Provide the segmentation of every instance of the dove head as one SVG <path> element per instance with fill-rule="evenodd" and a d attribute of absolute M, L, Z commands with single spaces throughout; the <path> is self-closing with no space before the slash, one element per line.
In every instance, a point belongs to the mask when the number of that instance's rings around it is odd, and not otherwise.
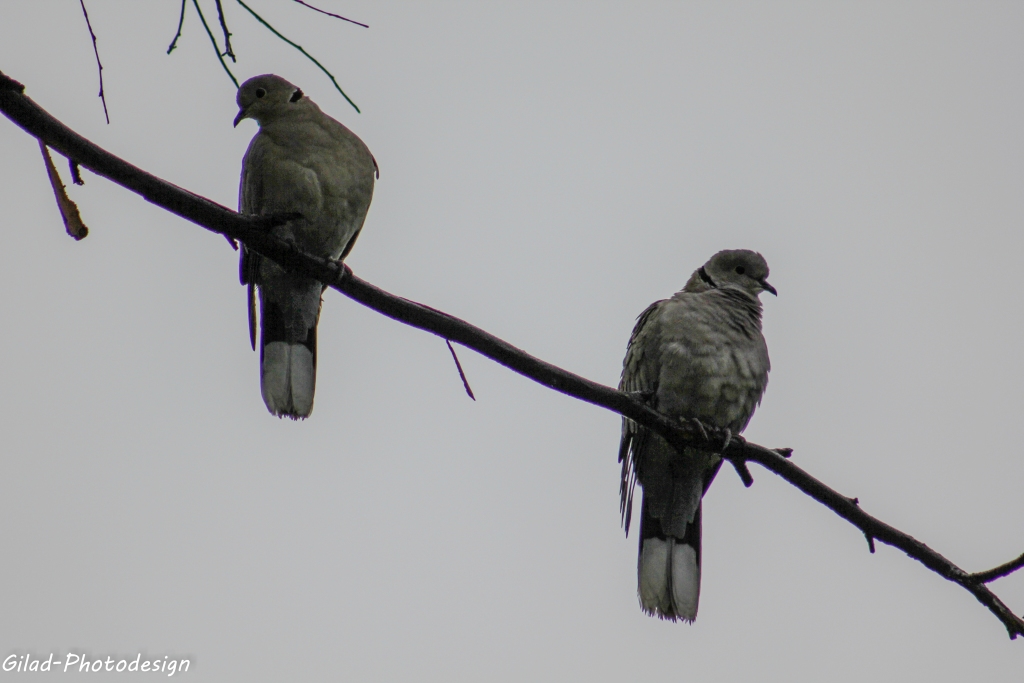
<path fill-rule="evenodd" d="M 262 126 L 298 111 L 306 110 L 312 103 L 297 86 L 276 75 L 268 74 L 247 79 L 239 89 L 236 96 L 239 111 L 234 121 L 235 127 L 245 118 L 253 119 Z"/>
<path fill-rule="evenodd" d="M 723 250 L 711 257 L 708 262 L 693 274 L 685 289 L 689 291 L 705 291 L 712 288 L 729 287 L 742 290 L 755 297 L 765 290 L 777 296 L 777 291 L 767 280 L 769 269 L 765 260 L 759 253 L 748 250 Z"/>

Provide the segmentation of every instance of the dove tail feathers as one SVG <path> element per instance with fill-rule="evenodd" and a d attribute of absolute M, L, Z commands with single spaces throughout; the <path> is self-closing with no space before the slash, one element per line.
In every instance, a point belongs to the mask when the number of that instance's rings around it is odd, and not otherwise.
<path fill-rule="evenodd" d="M 263 358 L 261 364 L 261 388 L 263 397 L 268 410 L 276 416 L 297 419 L 308 417 L 312 410 L 315 386 L 315 358 L 306 345 L 276 341 L 266 344 L 263 348 Z"/>
<path fill-rule="evenodd" d="M 293 324 L 291 331 L 283 322 L 283 312 L 280 306 L 263 302 L 261 345 L 261 390 L 264 401 L 270 413 L 276 416 L 302 420 L 310 415 L 313 407 L 316 373 L 318 300 L 317 307 L 303 339 L 297 342 Z"/>
<path fill-rule="evenodd" d="M 681 538 L 663 532 L 661 522 L 650 514 L 646 499 L 642 507 L 641 533 L 638 563 L 638 595 L 642 608 L 647 614 L 671 621 L 682 620 L 692 623 L 696 617 L 699 599 L 701 564 L 701 509 L 699 505 L 692 521 Z"/>

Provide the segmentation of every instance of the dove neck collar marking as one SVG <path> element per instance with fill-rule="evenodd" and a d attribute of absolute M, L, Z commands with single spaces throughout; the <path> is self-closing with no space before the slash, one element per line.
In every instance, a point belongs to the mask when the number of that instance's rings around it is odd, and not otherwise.
<path fill-rule="evenodd" d="M 698 275 L 702 281 L 712 288 L 718 288 L 718 286 L 707 273 L 705 267 L 701 266 L 698 270 Z"/>

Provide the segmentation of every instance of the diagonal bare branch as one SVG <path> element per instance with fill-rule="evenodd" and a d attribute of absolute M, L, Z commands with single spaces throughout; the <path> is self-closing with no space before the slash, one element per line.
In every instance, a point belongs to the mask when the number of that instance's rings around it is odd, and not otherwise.
<path fill-rule="evenodd" d="M 40 141 L 39 144 L 45 166 L 55 197 L 58 209 L 65 227 L 67 234 L 77 241 L 81 240 L 88 235 L 89 231 L 83 222 L 77 205 L 69 197 L 53 162 L 46 145 Z"/>
<path fill-rule="evenodd" d="M 230 55 L 234 61 L 234 55 L 230 53 L 230 45 L 228 44 L 226 52 L 222 54 L 217 44 L 214 36 L 206 21 L 199 4 L 198 0 L 193 0 L 193 4 L 200 18 L 202 24 L 207 33 L 211 43 L 215 50 L 218 59 L 223 68 L 237 89 L 239 87 L 239 83 L 227 65 L 224 59 L 225 54 Z"/>
<path fill-rule="evenodd" d="M 446 344 L 456 365 L 460 377 L 463 383 L 465 391 L 470 398 L 475 401 L 475 396 L 469 384 L 461 364 L 455 351 L 450 341 L 446 339 Z"/>
<path fill-rule="evenodd" d="M 227 26 L 221 0 L 216 0 L 216 6 L 220 23 L 224 37 L 225 46 L 225 50 L 222 54 L 223 56 L 230 57 L 233 62 L 237 62 L 236 57 L 231 47 L 230 40 L 231 34 Z"/>
<path fill-rule="evenodd" d="M 969 576 L 974 581 L 982 583 L 988 583 L 1000 578 L 1004 577 L 1024 567 L 1024 553 L 1020 556 L 1008 562 L 986 571 L 977 572 Z"/>
<path fill-rule="evenodd" d="M 294 0 L 295 2 L 315 11 L 347 22 L 352 23 L 365 28 L 370 28 L 367 24 L 350 19 L 340 15 L 325 11 L 307 3 L 302 0 Z"/>
<path fill-rule="evenodd" d="M 236 0 L 236 2 L 249 12 L 255 19 L 282 40 L 296 49 L 317 66 L 322 71 L 327 75 L 338 91 L 351 106 L 359 113 L 361 113 L 359 108 L 342 89 L 332 73 L 325 68 L 320 62 L 311 55 L 301 46 L 287 38 L 241 0 Z"/>
<path fill-rule="evenodd" d="M 175 35 L 166 53 L 168 55 L 176 48 L 176 44 L 181 35 L 185 13 L 187 4 L 187 0 L 182 0 L 178 27 Z"/>
<path fill-rule="evenodd" d="M 676 421 L 651 409 L 639 397 L 602 385 L 543 361 L 469 323 L 432 308 L 389 293 L 355 276 L 347 265 L 303 254 L 270 233 L 269 227 L 291 218 L 287 216 L 244 216 L 147 173 L 74 133 L 23 94 L 24 86 L 0 73 L 0 111 L 23 129 L 63 155 L 173 213 L 221 235 L 244 242 L 249 247 L 286 268 L 308 275 L 388 317 L 467 347 L 532 380 L 557 391 L 610 410 L 643 425 L 662 436 L 676 447 L 722 445 L 724 434 L 710 428 L 705 435 L 693 424 Z M 721 456 L 735 463 L 754 462 L 773 472 L 859 529 L 867 538 L 880 541 L 901 550 L 942 577 L 963 587 L 999 619 L 1012 639 L 1024 634 L 1024 623 L 985 584 L 1024 565 L 1022 558 L 980 574 L 969 574 L 925 544 L 864 512 L 853 498 L 842 495 L 787 460 L 791 449 L 768 449 L 734 435 Z"/>
<path fill-rule="evenodd" d="M 966 572 L 946 558 L 923 543 L 868 514 L 861 509 L 857 501 L 840 494 L 790 462 L 775 451 L 743 441 L 740 437 L 735 437 L 744 443 L 736 450 L 731 446 L 723 456 L 731 460 L 737 459 L 755 462 L 778 475 L 861 530 L 867 538 L 877 540 L 899 549 L 931 570 L 968 590 L 1004 624 L 1011 639 L 1024 634 L 1024 620 L 1016 615 L 975 576 Z"/>
<path fill-rule="evenodd" d="M 98 95 L 102 101 L 106 122 L 109 126 L 110 123 L 105 96 L 103 81 L 103 67 L 98 53 L 97 38 L 91 26 L 91 23 L 83 0 L 80 1 L 81 6 L 93 44 L 95 57 L 97 62 L 100 87 Z"/>

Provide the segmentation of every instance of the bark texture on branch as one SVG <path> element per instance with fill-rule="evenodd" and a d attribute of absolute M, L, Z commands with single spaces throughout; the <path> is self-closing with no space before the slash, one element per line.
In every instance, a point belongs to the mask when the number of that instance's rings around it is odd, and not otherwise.
<path fill-rule="evenodd" d="M 546 362 L 462 320 L 432 308 L 389 293 L 355 276 L 347 265 L 306 255 L 272 236 L 268 228 L 286 220 L 287 216 L 245 216 L 154 176 L 109 153 L 69 129 L 23 94 L 24 86 L 0 73 L 0 110 L 17 125 L 69 159 L 142 196 L 146 200 L 211 231 L 239 241 L 286 268 L 311 276 L 366 306 L 396 320 L 466 346 L 520 374 L 554 390 L 610 410 L 650 428 L 678 448 L 689 445 L 725 444 L 726 435 L 711 429 L 706 430 L 672 420 L 648 407 L 641 399 L 587 379 Z M 856 501 L 835 491 L 789 461 L 789 449 L 770 449 L 734 436 L 721 453 L 736 466 L 746 485 L 753 481 L 743 463 L 754 462 L 770 470 L 860 529 L 873 547 L 874 539 L 899 549 L 934 572 L 966 589 L 1003 623 L 1011 639 L 1024 634 L 1024 621 L 1010 610 L 985 584 L 1024 567 L 1024 556 L 993 569 L 970 574 L 923 543 L 864 512 Z"/>

